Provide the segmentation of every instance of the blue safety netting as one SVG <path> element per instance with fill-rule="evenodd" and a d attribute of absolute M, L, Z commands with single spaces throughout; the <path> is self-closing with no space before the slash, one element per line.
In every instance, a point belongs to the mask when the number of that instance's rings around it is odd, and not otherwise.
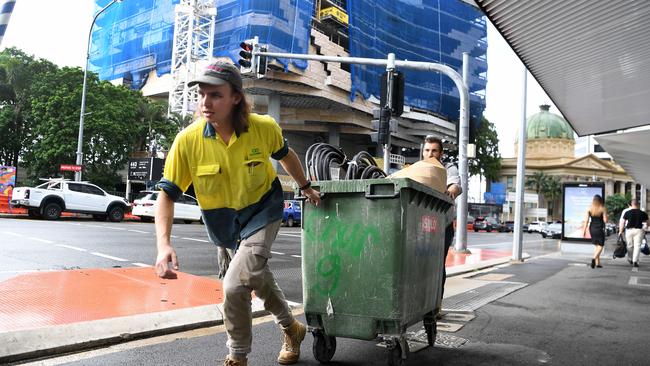
<path fill-rule="evenodd" d="M 258 0 L 238 0 L 224 1 L 220 0 L 218 8 L 217 21 L 215 33 L 215 56 L 230 56 L 235 63 L 239 58 L 240 42 L 258 35 L 260 44 L 267 44 L 270 52 L 280 52 L 304 54 L 308 54 L 311 24 L 311 17 L 314 6 L 313 0 L 282 0 L 278 1 Z M 298 68 L 303 69 L 307 68 L 307 60 L 292 60 L 291 63 Z M 287 59 L 277 59 L 281 64 L 286 67 Z"/>
<path fill-rule="evenodd" d="M 395 53 L 397 60 L 421 61 L 441 63 L 451 67 L 462 75 L 462 52 L 469 52 L 470 56 L 470 117 L 473 123 L 479 123 L 481 115 L 485 107 L 485 98 L 487 63 L 487 33 L 485 20 L 480 10 L 460 0 L 348 0 L 347 5 L 349 17 L 350 57 L 386 58 L 388 53 Z M 459 93 L 452 80 L 447 76 L 435 73 L 401 69 L 405 76 L 405 104 L 433 112 L 452 120 L 457 120 L 459 115 Z M 380 67 L 372 66 L 353 65 L 351 69 L 352 79 L 352 99 L 356 90 L 366 97 L 380 95 L 380 78 L 385 69 Z"/>
<path fill-rule="evenodd" d="M 99 17 L 93 30 L 89 69 L 99 74 L 100 79 L 111 80 L 122 78 L 131 81 L 132 88 L 140 88 L 151 70 L 155 69 L 158 76 L 170 72 L 173 43 L 174 23 L 174 7 L 180 0 L 130 0 L 114 4 Z M 218 0 L 215 30 L 214 56 L 229 56 L 236 62 L 238 58 L 239 45 L 242 41 L 258 35 L 262 44 L 268 44 L 270 52 L 308 53 L 313 0 L 281 0 L 277 1 L 257 0 L 234 0 L 228 1 Z M 95 0 L 97 10 L 108 4 L 111 0 Z M 305 61 L 294 61 L 294 66 L 303 69 L 307 66 Z"/>

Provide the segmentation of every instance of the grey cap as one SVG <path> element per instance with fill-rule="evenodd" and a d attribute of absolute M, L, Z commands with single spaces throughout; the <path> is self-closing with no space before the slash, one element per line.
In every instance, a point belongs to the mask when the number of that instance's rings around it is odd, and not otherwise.
<path fill-rule="evenodd" d="M 239 68 L 230 63 L 222 61 L 217 61 L 206 66 L 202 72 L 195 78 L 188 83 L 190 87 L 200 83 L 211 85 L 222 85 L 228 82 L 237 90 L 242 90 L 242 81 Z"/>

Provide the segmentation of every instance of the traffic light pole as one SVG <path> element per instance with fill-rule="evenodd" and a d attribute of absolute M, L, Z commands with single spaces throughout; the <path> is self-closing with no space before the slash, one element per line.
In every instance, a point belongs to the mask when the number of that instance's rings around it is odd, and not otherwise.
<path fill-rule="evenodd" d="M 395 60 L 395 55 L 391 52 L 386 59 L 380 59 L 348 57 L 268 52 L 260 52 L 253 48 L 252 57 L 254 58 L 262 56 L 276 58 L 311 60 L 316 61 L 382 66 L 388 71 L 393 71 L 397 68 L 403 68 L 429 72 L 439 72 L 451 78 L 460 93 L 460 101 L 459 136 L 459 170 L 461 181 L 462 194 L 457 199 L 457 225 L 455 250 L 459 252 L 467 252 L 467 200 L 468 176 L 467 149 L 469 125 L 469 95 L 468 88 L 462 76 L 449 66 L 437 63 Z M 387 164 L 389 164 L 390 150 L 390 139 L 384 147 L 384 169 L 387 173 Z M 463 59 L 464 69 L 469 61 L 469 57 L 465 54 Z M 388 100 L 392 99 L 392 88 L 388 88 Z M 392 106 L 389 101 L 388 106 Z"/>

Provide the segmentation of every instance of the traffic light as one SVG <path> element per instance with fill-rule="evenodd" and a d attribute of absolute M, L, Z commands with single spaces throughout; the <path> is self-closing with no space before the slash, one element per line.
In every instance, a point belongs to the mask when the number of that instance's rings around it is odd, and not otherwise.
<path fill-rule="evenodd" d="M 392 82 L 393 88 L 392 99 L 392 103 L 390 107 L 393 116 L 399 116 L 403 113 L 404 107 L 404 74 L 398 71 L 394 71 L 392 74 Z M 380 104 L 382 107 L 387 105 L 386 104 L 388 84 L 388 72 L 382 73 L 381 79 Z"/>
<path fill-rule="evenodd" d="M 257 77 L 260 78 L 264 77 L 266 73 L 268 61 L 267 60 L 267 56 L 257 56 Z M 259 49 L 260 52 L 267 52 L 267 47 L 265 46 L 260 46 Z"/>
<path fill-rule="evenodd" d="M 256 59 L 253 55 L 254 51 L 257 46 L 257 39 L 250 39 L 242 42 L 240 44 L 241 51 L 239 52 L 240 58 L 238 62 L 240 66 L 240 70 L 242 74 L 251 74 L 257 71 L 256 64 Z"/>

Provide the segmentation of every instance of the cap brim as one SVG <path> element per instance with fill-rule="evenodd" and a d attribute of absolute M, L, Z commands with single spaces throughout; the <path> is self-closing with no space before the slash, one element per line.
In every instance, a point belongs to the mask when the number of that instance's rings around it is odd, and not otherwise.
<path fill-rule="evenodd" d="M 223 79 L 215 77 L 207 76 L 200 76 L 193 80 L 188 83 L 188 86 L 192 87 L 193 86 L 198 84 L 219 85 L 223 85 L 229 83 L 229 82 Z"/>

